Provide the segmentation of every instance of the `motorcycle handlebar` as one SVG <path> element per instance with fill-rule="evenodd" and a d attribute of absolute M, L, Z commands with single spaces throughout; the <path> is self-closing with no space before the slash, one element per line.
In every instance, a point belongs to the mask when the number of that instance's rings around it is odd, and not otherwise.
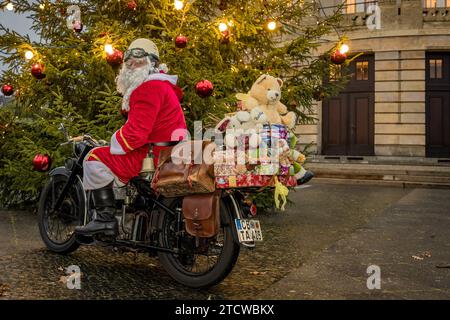
<path fill-rule="evenodd" d="M 107 142 L 104 140 L 100 140 L 98 141 L 90 136 L 90 135 L 85 134 L 85 135 L 74 137 L 69 138 L 67 142 L 61 144 L 61 145 L 65 145 L 71 143 L 77 143 L 85 141 L 89 141 L 96 145 L 102 146 L 107 145 Z"/>

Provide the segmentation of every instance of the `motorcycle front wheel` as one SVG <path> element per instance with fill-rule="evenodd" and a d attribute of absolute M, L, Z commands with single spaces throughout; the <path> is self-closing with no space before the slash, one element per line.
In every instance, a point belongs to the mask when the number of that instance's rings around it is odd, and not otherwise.
<path fill-rule="evenodd" d="M 83 221 L 85 206 L 85 196 L 80 181 L 77 180 L 70 188 L 62 203 L 60 209 L 56 211 L 52 210 L 68 179 L 67 175 L 56 175 L 52 176 L 41 192 L 41 196 L 39 201 L 38 216 L 38 224 L 41 237 L 48 249 L 56 253 L 63 254 L 67 254 L 74 251 L 79 247 L 79 243 L 75 240 L 74 227 L 82 225 Z"/>
<path fill-rule="evenodd" d="M 160 239 L 162 246 L 167 248 L 176 249 L 177 253 L 158 252 L 159 259 L 163 267 L 170 276 L 178 282 L 188 287 L 195 288 L 203 288 L 212 286 L 219 283 L 226 278 L 233 268 L 238 258 L 240 250 L 240 246 L 234 241 L 233 234 L 233 220 L 230 210 L 225 201 L 221 198 L 220 213 L 221 223 L 218 235 L 210 239 L 192 237 L 185 232 L 180 233 L 179 222 L 177 217 L 165 212 L 162 215 Z M 172 210 L 181 214 L 182 198 L 176 198 L 165 203 Z"/>

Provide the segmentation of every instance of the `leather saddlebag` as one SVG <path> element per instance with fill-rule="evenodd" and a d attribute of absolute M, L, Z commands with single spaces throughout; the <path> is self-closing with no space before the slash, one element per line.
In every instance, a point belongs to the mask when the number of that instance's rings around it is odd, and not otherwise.
<path fill-rule="evenodd" d="M 193 195 L 184 197 L 182 207 L 183 215 L 185 219 L 185 225 L 187 233 L 193 236 L 201 238 L 208 238 L 216 236 L 218 234 L 220 226 L 220 192 L 208 193 L 210 194 Z"/>
<path fill-rule="evenodd" d="M 215 149 L 215 143 L 208 141 L 184 141 L 173 147 L 165 149 L 160 152 L 157 170 L 152 182 L 152 186 L 154 190 L 166 197 L 177 197 L 195 194 L 201 194 L 215 192 L 214 169 L 213 162 L 211 157 Z M 210 164 L 205 163 L 205 157 L 208 157 Z"/>

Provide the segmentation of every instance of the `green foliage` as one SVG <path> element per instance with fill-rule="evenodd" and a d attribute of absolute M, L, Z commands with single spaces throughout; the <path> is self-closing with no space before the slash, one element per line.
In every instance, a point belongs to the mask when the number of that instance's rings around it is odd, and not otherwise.
<path fill-rule="evenodd" d="M 185 92 L 183 107 L 189 127 L 198 119 L 212 126 L 224 113 L 234 111 L 235 93 L 246 92 L 260 74 L 267 73 L 284 78 L 283 101 L 300 116 L 300 121 L 312 121 L 305 113 L 311 106 L 314 94 L 318 90 L 327 95 L 334 93 L 338 83 L 323 84 L 322 80 L 330 73 L 329 59 L 315 57 L 315 49 L 323 43 L 324 36 L 333 31 L 341 15 L 321 16 L 314 3 L 291 0 L 204 0 L 186 1 L 182 11 L 174 10 L 173 0 L 136 0 L 137 10 L 127 9 L 127 0 L 40 1 L 16 0 L 0 1 L 0 8 L 12 1 L 17 12 L 26 13 L 33 21 L 32 29 L 40 36 L 40 43 L 35 43 L 0 24 L 0 62 L 9 68 L 0 78 L 0 84 L 11 83 L 17 91 L 15 101 L 0 109 L 0 205 L 35 199 L 46 176 L 32 171 L 31 160 L 35 153 L 49 153 L 58 165 L 69 152 L 59 146 L 63 136 L 56 128 L 61 121 L 67 126 L 71 135 L 88 132 L 106 140 L 124 122 L 120 114 L 120 97 L 114 89 L 117 70 L 106 63 L 104 45 L 111 44 L 123 52 L 132 40 L 139 37 L 151 38 L 158 45 L 162 61 L 168 65 L 171 74 L 179 74 L 179 84 Z M 84 30 L 78 34 L 67 27 L 67 6 L 77 4 L 81 8 Z M 204 78 L 213 82 L 215 89 L 211 98 L 201 98 L 195 92 L 195 84 Z M 41 62 L 45 67 L 46 78 L 38 81 L 30 73 L 31 64 Z M 188 36 L 188 46 L 183 49 L 175 48 L 174 39 L 179 33 Z M 230 43 L 224 43 L 223 36 L 217 27 L 220 22 L 229 23 Z M 276 31 L 268 31 L 266 25 L 275 16 L 279 25 Z M 23 57 L 27 50 L 34 51 L 34 58 L 29 61 Z"/>

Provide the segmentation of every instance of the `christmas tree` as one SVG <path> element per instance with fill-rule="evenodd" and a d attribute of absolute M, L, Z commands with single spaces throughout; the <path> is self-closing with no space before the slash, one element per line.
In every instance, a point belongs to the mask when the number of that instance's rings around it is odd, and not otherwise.
<path fill-rule="evenodd" d="M 141 37 L 152 39 L 159 48 L 162 62 L 167 64 L 171 74 L 177 74 L 185 95 L 182 105 L 189 127 L 196 121 L 203 121 L 204 126 L 214 125 L 225 113 L 235 111 L 235 93 L 247 92 L 254 81 L 264 72 L 285 79 L 283 90 L 283 102 L 300 116 L 298 121 L 310 121 L 306 112 L 319 91 L 322 97 L 335 92 L 337 82 L 323 84 L 323 80 L 329 73 L 332 65 L 329 59 L 315 56 L 315 49 L 324 41 L 324 37 L 334 31 L 340 19 L 340 14 L 324 15 L 315 1 L 271 0 L 184 0 L 146 0 L 46 1 L 9 0 L 0 2 L 0 8 L 27 14 L 33 22 L 32 30 L 40 37 L 40 42 L 33 42 L 0 24 L 0 63 L 7 67 L 0 80 L 4 95 L 14 95 L 14 99 L 0 108 L 0 204 L 6 205 L 35 199 L 46 176 L 32 171 L 31 161 L 36 153 L 49 154 L 56 165 L 61 163 L 70 150 L 59 146 L 63 135 L 57 130 L 59 123 L 64 123 L 72 136 L 88 132 L 106 140 L 124 121 L 119 112 L 121 98 L 115 90 L 114 81 L 122 60 L 123 52 L 132 40 Z M 203 88 L 196 86 L 203 80 L 208 80 Z"/>

